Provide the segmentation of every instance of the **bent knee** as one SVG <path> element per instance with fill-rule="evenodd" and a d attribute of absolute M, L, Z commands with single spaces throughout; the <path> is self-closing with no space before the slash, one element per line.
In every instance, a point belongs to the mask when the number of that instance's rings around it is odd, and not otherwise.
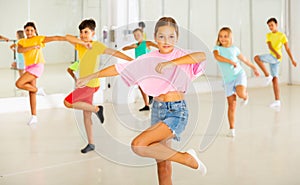
<path fill-rule="evenodd" d="M 255 62 L 260 61 L 260 59 L 259 55 L 256 55 L 254 58 L 254 60 L 257 61 Z"/>
<path fill-rule="evenodd" d="M 137 154 L 137 155 L 144 156 L 144 153 L 145 149 L 148 145 L 141 140 L 137 138 L 135 138 L 131 143 L 131 147 L 133 152 Z"/>
<path fill-rule="evenodd" d="M 21 89 L 23 85 L 22 84 L 18 79 L 15 83 L 15 86 L 20 89 Z"/>

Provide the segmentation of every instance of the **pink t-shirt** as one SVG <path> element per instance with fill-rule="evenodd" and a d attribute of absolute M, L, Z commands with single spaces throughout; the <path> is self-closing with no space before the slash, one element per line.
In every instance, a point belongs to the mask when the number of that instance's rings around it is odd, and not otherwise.
<path fill-rule="evenodd" d="M 198 63 L 194 64 L 189 64 L 179 65 L 169 68 L 163 70 L 162 74 L 156 72 L 155 68 L 160 62 L 164 62 L 172 60 L 189 54 L 189 52 L 176 48 L 172 52 L 168 54 L 162 54 L 157 50 L 150 53 L 144 55 L 133 61 L 115 65 L 117 71 L 121 77 L 128 86 L 133 85 L 139 85 L 146 94 L 156 97 L 162 94 L 165 94 L 172 91 L 186 92 L 189 83 L 204 72 L 205 62 Z"/>

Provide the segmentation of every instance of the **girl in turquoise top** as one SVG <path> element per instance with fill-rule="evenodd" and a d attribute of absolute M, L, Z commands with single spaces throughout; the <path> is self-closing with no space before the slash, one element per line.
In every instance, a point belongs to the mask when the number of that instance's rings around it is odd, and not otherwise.
<path fill-rule="evenodd" d="M 137 43 L 127 46 L 122 49 L 124 51 L 132 49 L 135 49 L 135 58 L 136 58 L 149 52 L 151 46 L 154 47 L 158 48 L 158 46 L 154 43 L 153 42 L 144 40 L 143 35 L 143 30 L 139 28 L 138 28 L 133 31 L 134 37 L 137 42 Z M 150 110 L 149 103 L 150 102 L 152 101 L 152 97 L 150 95 L 148 101 L 148 96 L 144 93 L 142 89 L 139 87 L 141 93 L 144 101 L 145 106 L 142 108 L 138 110 L 141 111 L 146 111 Z"/>
<path fill-rule="evenodd" d="M 23 74 L 25 69 L 24 58 L 22 53 L 16 52 L 16 60 L 12 63 L 12 67 L 17 69 L 19 73 L 19 76 L 23 76 L 21 75 Z M 16 33 L 17 40 L 19 40 L 25 37 L 24 35 L 24 31 L 22 30 L 18 30 Z M 10 47 L 13 51 L 17 51 L 17 47 L 18 43 L 14 44 L 13 43 Z"/>
<path fill-rule="evenodd" d="M 241 66 L 239 60 L 240 60 L 250 67 L 254 71 L 255 76 L 260 76 L 255 66 L 247 59 L 241 54 L 240 50 L 236 47 L 232 45 L 232 33 L 231 29 L 227 27 L 223 27 L 219 32 L 217 42 L 217 46 L 215 46 L 213 53 L 218 63 L 222 73 L 228 104 L 228 119 L 230 127 L 230 130 L 227 136 L 231 137 L 235 137 L 235 123 L 236 101 L 236 95 L 243 100 L 242 104 L 245 105 L 247 104 L 249 99 L 248 94 L 246 90 L 247 82 L 247 77 L 245 72 Z"/>

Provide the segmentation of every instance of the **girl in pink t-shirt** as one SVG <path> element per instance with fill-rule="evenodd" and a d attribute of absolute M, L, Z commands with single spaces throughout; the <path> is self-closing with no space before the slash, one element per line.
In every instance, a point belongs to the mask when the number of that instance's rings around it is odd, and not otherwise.
<path fill-rule="evenodd" d="M 171 174 L 172 170 L 171 161 L 179 163 L 198 170 L 204 175 L 206 172 L 206 166 L 199 160 L 195 151 L 191 149 L 186 152 L 182 152 L 176 151 L 171 148 L 171 139 L 180 140 L 180 135 L 184 130 L 188 120 L 188 112 L 186 104 L 184 100 L 184 95 L 187 89 L 189 83 L 203 72 L 205 58 L 205 53 L 199 52 L 189 53 L 175 47 L 178 37 L 178 27 L 176 21 L 170 17 L 163 17 L 156 23 L 154 35 L 159 50 L 144 55 L 135 61 L 122 64 L 117 64 L 106 68 L 89 76 L 82 78 L 77 81 L 77 87 L 83 87 L 90 79 L 120 75 L 127 85 L 139 85 L 147 95 L 154 96 L 154 100 L 151 113 L 151 122 L 152 126 L 141 133 L 131 142 L 132 149 L 137 155 L 156 159 L 157 163 L 159 184 L 172 184 Z"/>

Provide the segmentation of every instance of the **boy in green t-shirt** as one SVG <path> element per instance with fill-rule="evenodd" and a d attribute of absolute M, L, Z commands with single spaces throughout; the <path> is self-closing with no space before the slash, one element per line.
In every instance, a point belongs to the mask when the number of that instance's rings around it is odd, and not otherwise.
<path fill-rule="evenodd" d="M 269 54 L 257 55 L 254 57 L 255 62 L 256 62 L 263 72 L 266 78 L 266 85 L 268 85 L 272 80 L 273 84 L 273 89 L 275 97 L 275 101 L 271 104 L 270 105 L 271 108 L 280 108 L 281 102 L 280 103 L 280 98 L 278 80 L 278 75 L 279 65 L 282 59 L 282 54 L 281 50 L 283 45 L 284 45 L 286 51 L 292 63 L 296 68 L 297 64 L 293 57 L 289 47 L 288 44 L 288 40 L 285 34 L 281 32 L 278 31 L 278 27 L 277 20 L 274 18 L 270 18 L 267 22 L 269 28 L 271 32 L 266 34 L 266 42 L 270 51 L 270 53 Z M 270 75 L 265 66 L 264 63 L 269 63 L 271 75 Z"/>

